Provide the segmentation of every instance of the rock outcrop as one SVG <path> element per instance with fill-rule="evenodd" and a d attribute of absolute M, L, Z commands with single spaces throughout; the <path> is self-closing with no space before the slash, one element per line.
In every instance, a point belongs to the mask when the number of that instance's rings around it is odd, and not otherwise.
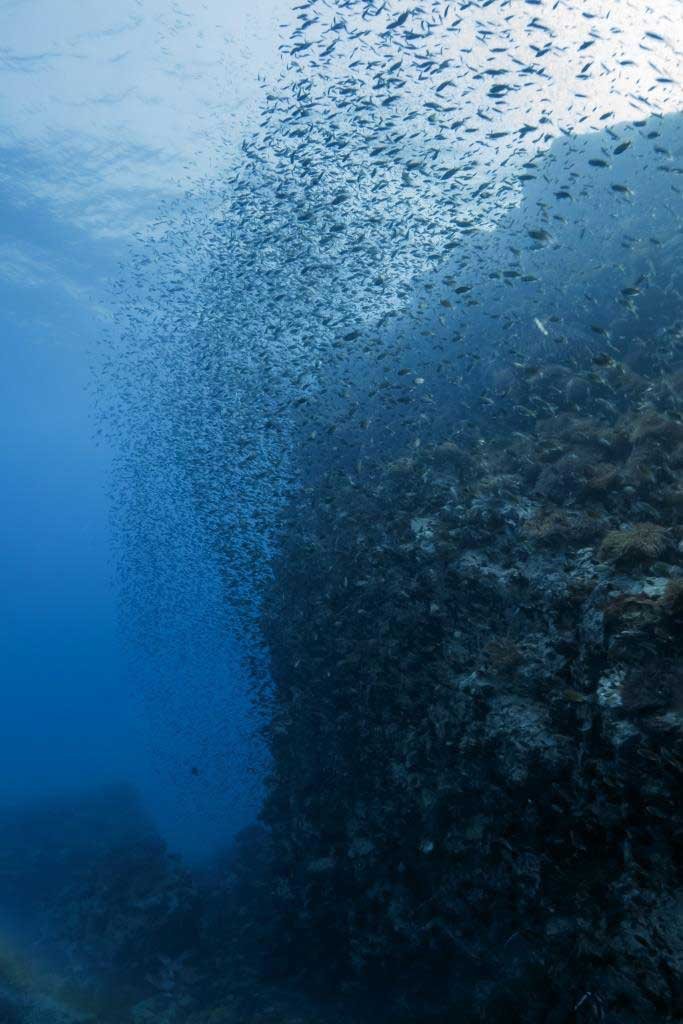
<path fill-rule="evenodd" d="M 683 346 L 680 331 L 656 340 L 643 340 L 618 357 L 586 355 L 583 364 L 511 368 L 504 381 L 503 413 L 458 430 L 447 443 L 414 445 L 391 461 L 328 477 L 299 498 L 264 615 L 275 681 L 269 740 L 274 762 L 265 816 L 273 829 L 280 912 L 295 965 L 329 977 L 330 962 L 344 975 L 376 983 L 395 999 L 389 1019 L 444 1020 L 450 1011 L 465 1020 L 662 1022 L 681 1012 L 683 940 L 681 773 L 683 709 Z"/>

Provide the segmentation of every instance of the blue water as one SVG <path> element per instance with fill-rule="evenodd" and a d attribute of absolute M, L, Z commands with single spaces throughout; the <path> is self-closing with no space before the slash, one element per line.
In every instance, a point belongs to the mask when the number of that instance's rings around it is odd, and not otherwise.
<path fill-rule="evenodd" d="M 112 522 L 113 460 L 115 446 L 98 421 L 98 383 L 93 372 L 117 351 L 116 279 L 159 215 L 161 201 L 175 198 L 223 160 L 251 119 L 262 67 L 275 58 L 278 5 L 256 4 L 230 10 L 210 3 L 193 12 L 171 3 L 90 4 L 7 3 L 0 5 L 3 44 L 0 71 L 0 211 L 2 218 L 0 277 L 2 515 L 0 520 L 3 690 L 7 696 L 0 726 L 0 801 L 12 801 L 125 777 L 143 788 L 171 843 L 196 855 L 215 845 L 253 813 L 252 783 L 245 775 L 246 753 L 233 738 L 229 806 L 213 807 L 226 780 L 225 728 L 221 736 L 221 767 L 212 769 L 205 746 L 219 743 L 208 724 L 214 718 L 195 703 L 159 723 L 158 701 L 146 701 L 139 673 L 158 671 L 150 664 L 133 668 L 122 638 Z M 214 654 L 222 663 L 196 668 L 198 674 L 221 673 L 229 706 L 239 699 L 240 681 L 229 651 Z M 188 776 L 197 761 L 202 777 Z"/>

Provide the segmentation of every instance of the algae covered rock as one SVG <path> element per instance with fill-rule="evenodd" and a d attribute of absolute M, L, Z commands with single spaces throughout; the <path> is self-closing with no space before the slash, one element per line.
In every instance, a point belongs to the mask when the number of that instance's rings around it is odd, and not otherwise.
<path fill-rule="evenodd" d="M 616 562 L 651 562 L 665 552 L 669 543 L 667 530 L 660 525 L 653 523 L 638 523 L 619 530 L 612 530 L 604 537 L 600 550 L 601 557 L 607 560 L 612 560 Z"/>
<path fill-rule="evenodd" d="M 629 1024 L 674 1020 L 680 1003 L 683 814 L 680 804 L 683 727 L 682 533 L 669 493 L 680 475 L 680 420 L 683 398 L 665 385 L 682 353 L 674 344 L 671 364 L 635 375 L 612 359 L 570 373 L 583 384 L 560 415 L 539 416 L 521 432 L 482 422 L 473 436 L 399 452 L 388 465 L 369 465 L 352 480 L 334 472 L 309 491 L 310 505 L 297 504 L 296 517 L 307 522 L 306 547 L 294 527 L 286 536 L 263 611 L 275 685 L 269 710 L 272 766 L 264 815 L 271 831 L 280 920 L 288 941 L 288 968 L 320 978 L 338 975 L 392 992 L 390 1020 L 500 1019 L 503 1015 L 532 1024 L 607 1019 Z M 527 403 L 546 384 L 540 374 L 522 381 Z"/>

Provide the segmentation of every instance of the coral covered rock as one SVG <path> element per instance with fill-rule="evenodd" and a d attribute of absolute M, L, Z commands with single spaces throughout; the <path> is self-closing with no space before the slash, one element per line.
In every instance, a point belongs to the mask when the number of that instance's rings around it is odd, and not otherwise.
<path fill-rule="evenodd" d="M 646 562 L 651 561 L 663 554 L 668 545 L 668 537 L 667 530 L 658 524 L 650 523 L 639 523 L 620 530 L 613 530 L 607 533 L 602 542 L 600 549 L 600 554 L 603 559 L 617 562 L 622 561 Z"/>
<path fill-rule="evenodd" d="M 287 533 L 263 615 L 275 682 L 268 735 L 273 760 L 265 816 L 271 829 L 281 925 L 289 938 L 288 967 L 330 978 L 330 967 L 367 985 L 377 981 L 397 997 L 390 1020 L 512 1019 L 535 1024 L 609 1018 L 630 1024 L 674 1020 L 681 995 L 681 758 L 683 754 L 680 661 L 683 651 L 680 530 L 668 492 L 675 486 L 681 400 L 657 377 L 635 376 L 611 359 L 603 368 L 571 372 L 573 407 L 517 431 L 481 426 L 471 437 L 397 454 L 388 466 L 367 467 L 353 482 L 332 473 L 311 492 L 312 506 L 296 509 L 309 526 L 305 547 L 295 526 Z M 533 387 L 547 387 L 542 374 L 518 384 L 533 405 Z"/>

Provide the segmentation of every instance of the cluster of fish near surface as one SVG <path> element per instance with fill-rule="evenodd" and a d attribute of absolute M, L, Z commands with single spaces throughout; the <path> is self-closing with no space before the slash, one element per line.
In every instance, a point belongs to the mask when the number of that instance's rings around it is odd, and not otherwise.
<path fill-rule="evenodd" d="M 651 198 L 662 236 L 675 229 L 680 194 L 672 145 L 660 138 L 660 115 L 675 108 L 680 91 L 674 19 L 663 11 L 566 4 L 339 2 L 296 4 L 279 79 L 265 85 L 262 125 L 243 144 L 241 162 L 229 173 L 161 215 L 123 293 L 127 326 L 123 355 L 110 366 L 116 398 L 110 409 L 115 435 L 129 439 L 121 460 L 120 517 L 128 603 L 139 641 L 158 636 L 157 620 L 171 621 L 173 608 L 158 609 L 158 562 L 152 570 L 149 551 L 187 551 L 182 574 L 165 585 L 181 591 L 184 579 L 203 572 L 216 551 L 240 634 L 265 678 L 257 610 L 283 502 L 302 479 L 301 446 L 307 441 L 306 472 L 356 450 L 420 437 L 438 421 L 445 399 L 463 406 L 493 401 L 480 385 L 503 347 L 523 362 L 531 348 L 584 342 L 589 323 L 609 341 L 608 293 L 633 311 L 653 281 L 646 262 L 660 240 L 642 212 Z M 562 172 L 551 186 L 540 155 L 565 138 Z M 178 489 L 194 509 L 185 520 L 170 508 Z M 621 230 L 636 208 L 641 234 Z M 405 394 L 418 390 L 422 407 Z M 368 380 L 379 397 L 365 394 Z M 165 634 L 156 648 L 173 643 Z"/>

